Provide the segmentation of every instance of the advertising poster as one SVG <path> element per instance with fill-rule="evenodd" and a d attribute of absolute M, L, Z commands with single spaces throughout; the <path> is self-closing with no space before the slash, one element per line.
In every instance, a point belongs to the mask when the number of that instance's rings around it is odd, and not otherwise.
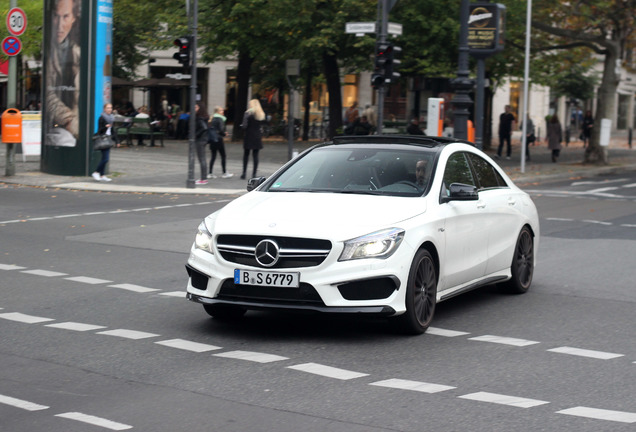
<path fill-rule="evenodd" d="M 112 102 L 111 98 L 112 90 L 111 76 L 112 66 L 112 32 L 113 10 L 113 0 L 97 0 L 97 20 L 95 38 L 95 92 L 94 99 L 95 103 L 94 110 L 94 132 L 97 132 L 98 124 L 98 120 L 103 110 L 104 104 Z"/>
<path fill-rule="evenodd" d="M 49 21 L 45 27 L 48 33 L 45 39 L 48 44 L 45 54 L 46 67 L 44 112 L 45 122 L 44 145 L 58 147 L 76 147 L 79 132 L 80 70 L 81 49 L 80 44 L 81 0 L 46 0 L 49 4 L 50 13 L 45 19 Z"/>

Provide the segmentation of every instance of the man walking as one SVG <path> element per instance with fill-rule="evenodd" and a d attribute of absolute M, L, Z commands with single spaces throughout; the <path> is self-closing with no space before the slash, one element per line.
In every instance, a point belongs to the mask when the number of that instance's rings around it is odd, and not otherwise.
<path fill-rule="evenodd" d="M 497 159 L 501 158 L 504 143 L 505 141 L 507 145 L 506 154 L 506 159 L 510 159 L 511 153 L 511 136 L 515 120 L 515 116 L 511 113 L 511 109 L 510 105 L 505 105 L 505 112 L 500 115 L 499 128 L 499 146 L 497 152 Z"/>

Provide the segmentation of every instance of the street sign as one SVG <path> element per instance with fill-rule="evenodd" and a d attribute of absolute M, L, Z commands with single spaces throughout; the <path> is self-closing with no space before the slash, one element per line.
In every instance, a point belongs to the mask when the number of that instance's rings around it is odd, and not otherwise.
<path fill-rule="evenodd" d="M 191 74 L 173 73 L 175 74 L 167 74 L 165 75 L 166 77 L 176 79 L 176 80 L 189 79 L 191 78 Z"/>
<path fill-rule="evenodd" d="M 387 30 L 388 34 L 399 36 L 402 35 L 402 24 L 396 23 L 388 22 L 388 26 Z"/>
<path fill-rule="evenodd" d="M 372 33 L 376 32 L 376 22 L 347 22 L 346 25 L 346 33 L 351 34 L 355 34 Z"/>
<path fill-rule="evenodd" d="M 25 12 L 21 8 L 15 7 L 8 12 L 7 17 L 7 22 L 6 20 L 7 27 L 10 33 L 15 36 L 20 36 L 25 32 L 27 25 L 27 18 Z"/>
<path fill-rule="evenodd" d="M 14 56 L 20 53 L 22 46 L 21 41 L 16 37 L 12 36 L 8 36 L 3 39 L 2 44 L 2 50 L 5 55 L 10 56 Z"/>

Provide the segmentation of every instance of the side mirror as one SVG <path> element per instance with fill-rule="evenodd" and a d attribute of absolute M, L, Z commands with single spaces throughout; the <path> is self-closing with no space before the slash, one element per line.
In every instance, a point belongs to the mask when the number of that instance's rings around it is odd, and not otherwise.
<path fill-rule="evenodd" d="M 465 184 L 457 183 L 452 183 L 449 188 L 449 195 L 445 197 L 441 197 L 443 202 L 456 201 L 475 201 L 479 199 L 477 189 L 475 186 Z"/>
<path fill-rule="evenodd" d="M 247 191 L 249 192 L 255 189 L 266 181 L 266 177 L 256 177 L 254 178 L 250 178 L 247 183 Z"/>

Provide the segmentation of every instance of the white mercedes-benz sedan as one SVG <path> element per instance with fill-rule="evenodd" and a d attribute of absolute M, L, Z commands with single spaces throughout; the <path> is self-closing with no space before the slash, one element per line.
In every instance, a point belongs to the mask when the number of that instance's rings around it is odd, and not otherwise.
<path fill-rule="evenodd" d="M 238 319 L 248 310 L 298 310 L 331 313 L 374 314 L 394 319 L 407 334 L 424 333 L 433 319 L 436 303 L 472 289 L 497 283 L 514 293 L 525 293 L 532 281 L 539 238 L 539 222 L 536 208 L 529 195 L 516 186 L 498 165 L 484 153 L 468 143 L 446 138 L 431 137 L 374 135 L 337 138 L 309 149 L 267 178 L 254 178 L 247 183 L 249 192 L 204 219 L 199 226 L 186 266 L 188 274 L 187 299 L 202 304 L 208 314 L 218 319 Z"/>

